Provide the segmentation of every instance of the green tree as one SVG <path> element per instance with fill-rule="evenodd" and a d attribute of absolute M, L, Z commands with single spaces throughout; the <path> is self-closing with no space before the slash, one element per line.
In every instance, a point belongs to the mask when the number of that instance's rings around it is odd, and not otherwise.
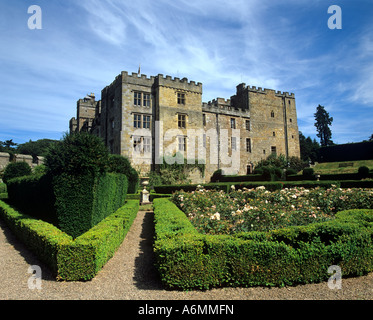
<path fill-rule="evenodd" d="M 333 117 L 330 117 L 328 112 L 325 110 L 324 106 L 319 105 L 317 108 L 315 115 L 314 113 L 315 121 L 315 126 L 317 130 L 317 137 L 319 137 L 321 146 L 328 146 L 333 145 L 333 141 L 331 140 L 332 136 L 332 134 L 331 130 L 329 126 L 331 125 L 333 121 Z"/>
<path fill-rule="evenodd" d="M 22 154 L 30 155 L 34 157 L 39 156 L 46 156 L 48 152 L 48 148 L 52 145 L 58 142 L 59 141 L 47 139 L 40 139 L 36 141 L 29 140 L 31 141 L 21 144 L 19 144 L 17 148 L 17 153 Z"/>
<path fill-rule="evenodd" d="M 257 163 L 256 168 L 267 167 L 267 166 L 279 168 L 286 168 L 288 164 L 288 162 L 283 154 L 278 155 L 274 154 L 270 154 L 266 159 L 263 159 Z"/>
<path fill-rule="evenodd" d="M 128 187 L 128 193 L 132 194 L 137 192 L 139 185 L 139 176 L 137 172 L 132 166 L 128 158 L 120 155 L 114 154 L 110 154 L 109 157 L 108 164 L 109 168 L 109 172 L 121 173 L 126 175 L 128 179 L 129 184 Z"/>
<path fill-rule="evenodd" d="M 31 167 L 25 162 L 10 162 L 6 167 L 3 175 L 3 179 L 4 183 L 8 183 L 9 180 L 15 178 L 25 176 L 33 174 L 32 173 Z"/>
<path fill-rule="evenodd" d="M 298 171 L 304 170 L 302 169 L 308 165 L 308 163 L 307 162 L 297 157 L 293 156 L 288 159 L 288 165 L 289 163 L 288 169 L 291 169 L 295 171 L 296 172 L 300 172 Z"/>
<path fill-rule="evenodd" d="M 0 141 L 0 152 L 7 152 L 13 154 L 16 152 L 17 143 L 14 143 L 12 139 L 4 141 Z"/>
<path fill-rule="evenodd" d="M 318 160 L 318 151 L 320 147 L 320 144 L 314 138 L 312 141 L 311 137 L 305 137 L 302 132 L 299 132 L 300 148 L 301 159 L 308 162 L 310 161 L 314 162 Z"/>
<path fill-rule="evenodd" d="M 61 141 L 59 141 L 48 148 L 48 153 L 45 158 L 45 162 L 44 162 L 48 172 L 55 176 L 65 173 L 73 176 L 82 174 L 102 172 L 106 172 L 108 168 L 109 152 L 101 138 L 85 132 L 76 133 L 66 134 Z"/>

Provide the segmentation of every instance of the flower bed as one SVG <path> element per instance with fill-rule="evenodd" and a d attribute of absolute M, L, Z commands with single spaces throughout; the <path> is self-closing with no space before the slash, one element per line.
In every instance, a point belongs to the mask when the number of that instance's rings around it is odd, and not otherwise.
<path fill-rule="evenodd" d="M 306 225 L 312 223 L 332 220 L 337 212 L 350 209 L 373 209 L 373 190 L 360 188 L 354 189 L 342 189 L 334 186 L 325 190 L 320 188 L 306 189 L 301 187 L 288 189 L 287 188 L 271 192 L 262 186 L 254 189 L 245 188 L 237 190 L 233 187 L 230 193 L 214 190 L 207 190 L 200 186 L 194 191 L 190 192 L 178 191 L 173 194 L 172 200 L 189 218 L 198 231 L 204 234 L 233 234 L 237 232 L 258 231 L 266 231 L 291 226 Z"/>

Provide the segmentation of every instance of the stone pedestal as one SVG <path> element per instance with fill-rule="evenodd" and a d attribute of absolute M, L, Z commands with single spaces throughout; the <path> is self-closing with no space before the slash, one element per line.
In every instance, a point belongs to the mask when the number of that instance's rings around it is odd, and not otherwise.
<path fill-rule="evenodd" d="M 145 180 L 142 182 L 143 186 L 143 190 L 141 192 L 141 199 L 140 204 L 142 205 L 149 204 L 151 203 L 149 199 L 149 192 L 146 188 L 146 186 L 150 183 L 146 180 Z"/>
<path fill-rule="evenodd" d="M 145 189 L 141 191 L 141 205 L 148 204 L 150 204 L 149 197 L 149 192 L 144 188 Z"/>

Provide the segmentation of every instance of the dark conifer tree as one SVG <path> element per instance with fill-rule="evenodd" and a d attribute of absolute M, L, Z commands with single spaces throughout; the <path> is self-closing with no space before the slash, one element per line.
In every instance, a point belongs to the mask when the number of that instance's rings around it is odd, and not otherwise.
<path fill-rule="evenodd" d="M 331 141 L 332 135 L 332 134 L 331 130 L 329 126 L 331 125 L 333 121 L 333 117 L 330 117 L 328 112 L 325 110 L 324 106 L 319 105 L 315 114 L 314 113 L 315 119 L 315 126 L 317 130 L 317 135 L 320 139 L 320 145 L 323 146 L 329 146 L 334 144 L 332 140 Z"/>

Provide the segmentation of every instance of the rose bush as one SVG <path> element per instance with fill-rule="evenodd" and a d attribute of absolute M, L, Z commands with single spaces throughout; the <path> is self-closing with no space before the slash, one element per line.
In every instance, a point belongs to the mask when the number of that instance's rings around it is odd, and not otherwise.
<path fill-rule="evenodd" d="M 305 225 L 311 223 L 332 220 L 337 212 L 350 209 L 373 209 L 373 189 L 344 189 L 333 187 L 325 190 L 320 188 L 311 189 L 299 188 L 284 189 L 271 192 L 262 187 L 251 189 L 233 190 L 228 194 L 222 191 L 206 190 L 198 186 L 196 191 L 190 192 L 178 191 L 173 194 L 172 200 L 189 218 L 198 231 L 205 234 L 233 234 L 237 232 L 258 231 L 267 231 L 288 226 Z"/>

